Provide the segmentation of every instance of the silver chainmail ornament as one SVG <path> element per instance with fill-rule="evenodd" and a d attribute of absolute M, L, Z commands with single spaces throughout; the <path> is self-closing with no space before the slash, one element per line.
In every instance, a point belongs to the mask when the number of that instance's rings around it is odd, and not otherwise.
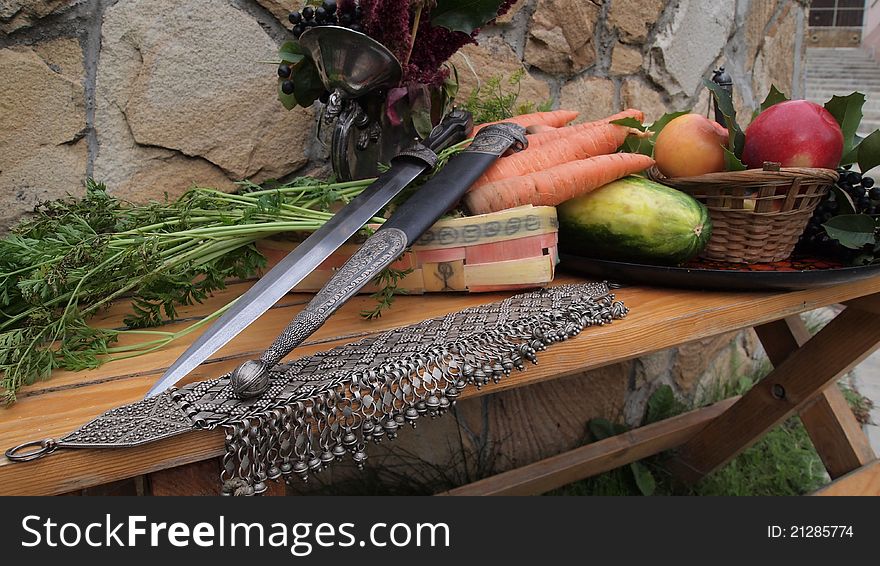
<path fill-rule="evenodd" d="M 626 316 L 628 309 L 613 295 L 607 282 L 557 286 L 517 295 L 499 302 L 470 308 L 373 336 L 271 368 L 269 389 L 257 397 L 241 399 L 234 395 L 228 374 L 212 380 L 195 383 L 108 412 L 61 439 L 47 439 L 11 449 L 10 459 L 31 460 L 60 448 L 135 446 L 196 429 L 224 427 L 226 447 L 221 476 L 224 495 L 251 495 L 265 492 L 267 480 L 299 476 L 302 480 L 349 455 L 359 468 L 364 466 L 367 443 L 395 438 L 405 425 L 415 426 L 422 417 L 436 418 L 448 411 L 468 386 L 480 387 L 502 380 L 514 370 L 523 370 L 527 361 L 537 364 L 537 353 L 552 344 L 577 336 L 586 327 L 606 324 Z M 39 446 L 37 453 L 15 455 L 19 448 Z"/>

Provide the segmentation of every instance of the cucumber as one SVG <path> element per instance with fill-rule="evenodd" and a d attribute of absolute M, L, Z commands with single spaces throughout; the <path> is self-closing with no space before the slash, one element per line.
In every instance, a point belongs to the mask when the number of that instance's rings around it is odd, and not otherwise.
<path fill-rule="evenodd" d="M 566 252 L 582 256 L 618 261 L 675 265 L 694 257 L 705 248 L 711 235 L 712 225 L 707 209 L 704 205 L 685 193 L 640 177 L 630 176 L 608 184 L 588 194 L 564 202 L 557 208 L 560 227 L 560 244 Z"/>

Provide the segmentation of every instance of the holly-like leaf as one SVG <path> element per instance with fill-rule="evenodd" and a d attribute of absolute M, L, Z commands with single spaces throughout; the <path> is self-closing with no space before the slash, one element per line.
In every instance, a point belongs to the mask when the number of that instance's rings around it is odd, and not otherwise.
<path fill-rule="evenodd" d="M 438 0 L 437 5 L 431 11 L 431 25 L 444 27 L 452 31 L 457 31 L 469 34 L 497 16 L 497 12 L 503 0 Z"/>
<path fill-rule="evenodd" d="M 291 65 L 297 65 L 305 58 L 306 54 L 305 50 L 297 43 L 290 41 L 283 44 L 279 50 L 278 55 L 280 60 Z"/>
<path fill-rule="evenodd" d="M 299 105 L 305 107 L 311 106 L 318 97 L 323 93 L 325 89 L 317 70 L 317 69 L 310 59 L 304 59 L 302 63 L 296 68 L 293 75 L 294 91 L 294 95 Z"/>
<path fill-rule="evenodd" d="M 869 244 L 876 244 L 876 239 L 875 234 L 876 224 L 875 220 L 870 216 L 862 214 L 836 215 L 823 224 L 827 234 L 833 239 L 837 240 L 842 246 L 852 249 L 859 249 Z"/>
<path fill-rule="evenodd" d="M 725 170 L 730 171 L 742 171 L 748 169 L 737 156 L 728 149 L 729 148 L 724 147 L 723 150 L 724 154 L 725 166 Z"/>
<path fill-rule="evenodd" d="M 880 130 L 876 130 L 861 141 L 858 146 L 858 155 L 857 159 L 860 171 L 866 173 L 873 168 L 880 165 Z"/>
<path fill-rule="evenodd" d="M 857 134 L 854 137 L 853 147 L 849 151 L 844 153 L 839 163 L 839 166 L 843 166 L 852 164 L 857 162 L 858 158 L 858 153 L 860 144 L 863 138 Z"/>
<path fill-rule="evenodd" d="M 834 95 L 824 106 L 827 111 L 833 116 L 840 126 L 844 137 L 844 143 L 843 154 L 846 155 L 856 146 L 856 132 L 861 121 L 862 117 L 862 108 L 865 102 L 865 95 L 859 92 L 854 92 L 844 97 Z"/>
<path fill-rule="evenodd" d="M 789 99 L 785 94 L 777 89 L 775 85 L 771 85 L 769 93 L 761 104 L 759 110 L 761 112 L 774 105 L 781 102 L 788 101 Z"/>
<path fill-rule="evenodd" d="M 611 121 L 612 124 L 635 128 L 641 131 L 645 131 L 647 127 L 633 117 L 626 117 Z"/>
<path fill-rule="evenodd" d="M 636 153 L 651 156 L 653 152 L 653 146 L 648 139 L 630 135 L 626 137 L 624 141 L 617 150 L 628 153 Z M 614 124 L 637 129 L 644 132 L 647 127 L 634 118 L 630 117 L 613 120 L 611 123 Z"/>
<path fill-rule="evenodd" d="M 654 144 L 658 135 L 669 122 L 678 117 L 688 113 L 687 111 L 675 112 L 667 113 L 662 116 L 650 126 L 644 125 L 634 118 L 630 117 L 618 119 L 611 122 L 611 123 L 635 128 L 641 131 L 650 130 L 654 134 L 649 138 L 639 138 L 635 136 L 627 136 L 619 151 L 624 151 L 630 153 L 639 153 L 650 156 L 653 155 Z"/>
<path fill-rule="evenodd" d="M 745 139 L 745 135 L 736 120 L 736 113 L 731 94 L 719 85 L 705 78 L 703 82 L 713 95 L 725 120 L 725 126 L 728 130 L 729 139 L 728 144 L 728 148 L 737 159 L 737 162 L 741 158 Z M 726 163 L 735 167 L 735 162 L 726 158 Z M 732 170 L 742 170 L 740 169 L 729 169 Z"/>
<path fill-rule="evenodd" d="M 834 194 L 838 212 L 839 215 L 856 214 L 856 211 L 854 203 L 850 195 L 835 184 L 831 188 L 831 192 Z"/>
<path fill-rule="evenodd" d="M 651 125 L 647 129 L 653 132 L 652 140 L 656 140 L 656 138 L 668 123 L 681 116 L 690 113 L 687 111 L 680 111 L 678 112 L 674 112 L 666 113 Z"/>
<path fill-rule="evenodd" d="M 290 110 L 297 106 L 298 104 L 295 94 L 287 94 L 283 92 L 282 87 L 283 82 L 285 82 L 285 79 L 279 79 L 278 84 L 278 96 L 279 100 L 285 108 L 285 109 Z"/>

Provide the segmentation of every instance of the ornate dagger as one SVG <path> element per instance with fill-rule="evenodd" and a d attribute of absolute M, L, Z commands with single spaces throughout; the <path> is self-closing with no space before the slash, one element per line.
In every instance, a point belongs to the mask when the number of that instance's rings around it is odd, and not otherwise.
<path fill-rule="evenodd" d="M 244 294 L 173 363 L 160 379 L 151 387 L 146 396 L 151 397 L 173 385 L 234 337 L 266 311 L 367 223 L 405 187 L 425 171 L 434 167 L 437 159 L 436 152 L 463 140 L 472 128 L 472 117 L 467 111 L 452 110 L 424 141 L 402 152 L 392 160 L 392 167 L 336 214 L 325 224 L 300 244 Z"/>
<path fill-rule="evenodd" d="M 465 151 L 451 159 L 447 165 L 402 205 L 393 214 L 352 256 L 333 276 L 265 351 L 259 359 L 245 362 L 232 372 L 230 379 L 234 393 L 240 398 L 255 397 L 265 392 L 269 384 L 269 370 L 313 333 L 343 304 L 396 259 L 441 216 L 456 204 L 468 189 L 492 163 L 509 149 L 520 150 L 526 147 L 525 129 L 515 124 L 501 123 L 483 128 Z"/>

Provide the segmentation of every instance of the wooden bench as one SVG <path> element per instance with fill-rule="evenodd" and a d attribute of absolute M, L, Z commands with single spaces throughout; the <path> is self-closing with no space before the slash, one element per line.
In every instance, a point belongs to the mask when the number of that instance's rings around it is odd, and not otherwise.
<path fill-rule="evenodd" d="M 731 331 L 754 327 L 776 369 L 741 398 L 733 399 L 586 446 L 452 490 L 448 494 L 535 494 L 676 447 L 675 469 L 682 478 L 692 482 L 718 468 L 789 416 L 799 413 L 832 479 L 860 470 L 873 471 L 873 479 L 849 483 L 839 491 L 878 492 L 875 458 L 865 437 L 834 382 L 872 352 L 880 341 L 880 277 L 826 288 L 793 292 L 710 292 L 631 286 L 617 291 L 632 312 L 626 319 L 607 326 L 591 328 L 576 338 L 553 346 L 552 359 L 481 390 L 467 388 L 463 399 L 551 380 Z M 190 337 L 148 355 L 112 362 L 89 372 L 58 372 L 49 380 L 24 388 L 16 404 L 0 411 L 0 447 L 9 447 L 26 441 L 65 434 L 108 409 L 140 399 L 165 368 L 184 351 Z M 196 431 L 147 446 L 117 450 L 63 450 L 35 462 L 16 464 L 0 458 L 0 494 L 63 494 L 188 465 L 174 473 L 198 475 L 211 468 L 202 462 L 223 454 L 223 433 Z M 450 294 L 397 298 L 393 308 L 377 320 L 365 321 L 358 314 L 373 300 L 358 296 L 340 310 L 296 355 L 313 353 L 375 333 L 474 305 L 496 301 L 512 293 Z M 306 302 L 309 295 L 291 294 L 186 379 L 210 379 L 234 368 L 241 360 L 256 356 Z M 811 339 L 797 314 L 841 302 L 848 307 Z M 245 285 L 239 283 L 204 304 L 181 310 L 187 319 L 169 328 L 181 328 L 242 292 Z M 112 308 L 101 316 L 101 325 L 120 327 L 125 305 Z M 576 277 L 562 275 L 554 284 L 578 281 Z M 216 475 L 207 480 L 216 485 Z"/>

